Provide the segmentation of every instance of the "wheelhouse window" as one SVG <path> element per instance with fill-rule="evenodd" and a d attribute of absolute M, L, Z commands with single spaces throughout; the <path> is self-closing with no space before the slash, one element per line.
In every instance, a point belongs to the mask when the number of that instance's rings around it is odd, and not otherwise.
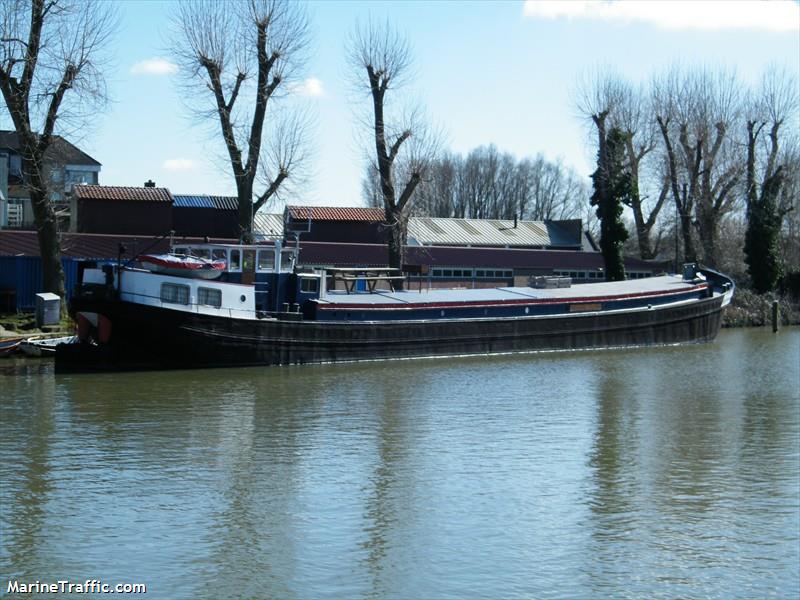
<path fill-rule="evenodd" d="M 245 249 L 243 253 L 242 267 L 244 271 L 251 272 L 255 271 L 255 250 Z"/>
<path fill-rule="evenodd" d="M 301 279 L 301 292 L 308 293 L 317 293 L 319 290 L 319 281 L 317 278 L 305 277 Z"/>
<path fill-rule="evenodd" d="M 160 294 L 162 302 L 175 304 L 188 305 L 189 303 L 189 286 L 187 285 L 168 283 L 162 283 Z"/>
<path fill-rule="evenodd" d="M 294 264 L 294 250 L 290 249 L 281 251 L 281 258 L 280 265 L 281 271 L 286 271 L 291 270 Z"/>
<path fill-rule="evenodd" d="M 221 290 L 212 288 L 200 287 L 198 289 L 198 304 L 217 308 L 221 308 Z"/>
<path fill-rule="evenodd" d="M 240 252 L 237 248 L 236 250 L 231 250 L 230 253 L 229 270 L 234 271 L 239 271 L 241 268 Z"/>
<path fill-rule="evenodd" d="M 257 267 L 258 271 L 272 271 L 274 268 L 274 250 L 259 250 L 258 255 L 258 265 Z"/>

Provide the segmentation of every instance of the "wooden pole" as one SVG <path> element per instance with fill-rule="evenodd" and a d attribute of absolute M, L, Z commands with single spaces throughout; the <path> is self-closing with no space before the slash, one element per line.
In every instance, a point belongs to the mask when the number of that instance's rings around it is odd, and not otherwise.
<path fill-rule="evenodd" d="M 772 328 L 773 332 L 777 332 L 779 328 L 779 304 L 778 300 L 773 300 L 772 307 Z"/>

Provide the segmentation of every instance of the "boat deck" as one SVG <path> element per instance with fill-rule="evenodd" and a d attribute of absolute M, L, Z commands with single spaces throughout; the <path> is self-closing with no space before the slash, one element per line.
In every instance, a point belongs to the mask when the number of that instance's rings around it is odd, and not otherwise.
<path fill-rule="evenodd" d="M 328 291 L 324 299 L 318 300 L 319 304 L 350 305 L 395 304 L 400 305 L 426 303 L 463 303 L 517 301 L 526 299 L 539 300 L 580 298 L 585 299 L 635 295 L 645 295 L 651 293 L 678 292 L 691 289 L 696 285 L 675 275 L 663 276 L 618 282 L 604 282 L 575 285 L 569 288 L 557 288 L 543 289 L 527 287 L 511 287 L 476 289 L 443 289 L 391 291 L 387 290 L 378 290 L 374 292 L 348 293 L 344 291 Z"/>

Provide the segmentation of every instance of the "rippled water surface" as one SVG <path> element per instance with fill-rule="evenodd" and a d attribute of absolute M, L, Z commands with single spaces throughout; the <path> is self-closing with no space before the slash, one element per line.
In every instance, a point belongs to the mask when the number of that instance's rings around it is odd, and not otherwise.
<path fill-rule="evenodd" d="M 778 335 L 758 330 L 723 331 L 715 344 L 629 351 L 588 352 L 277 368 L 102 375 L 54 376 L 51 362 L 0 361 L 0 574 L 3 596 L 8 580 L 144 582 L 151 598 L 798 598 L 800 589 L 800 329 L 784 329 Z"/>

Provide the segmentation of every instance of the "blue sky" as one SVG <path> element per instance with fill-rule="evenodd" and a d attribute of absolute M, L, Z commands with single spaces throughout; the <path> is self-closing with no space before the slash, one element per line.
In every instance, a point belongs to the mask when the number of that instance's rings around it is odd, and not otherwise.
<path fill-rule="evenodd" d="M 599 66 L 609 66 L 634 81 L 646 80 L 652 74 L 675 63 L 735 67 L 744 81 L 756 82 L 765 66 L 774 63 L 800 74 L 800 5 L 796 2 L 542 2 L 316 2 L 308 4 L 313 42 L 305 74 L 307 94 L 296 100 L 309 106 L 317 119 L 310 135 L 313 149 L 310 180 L 292 201 L 305 204 L 358 205 L 365 148 L 359 146 L 359 125 L 355 119 L 345 57 L 345 39 L 358 20 L 388 20 L 406 34 L 413 47 L 417 75 L 405 94 L 422 102 L 431 121 L 445 132 L 445 147 L 460 153 L 490 143 L 519 157 L 541 153 L 551 159 L 559 159 L 588 177 L 594 154 L 574 105 L 573 94 L 579 76 Z M 78 144 L 102 164 L 101 183 L 108 185 L 140 185 L 149 178 L 177 193 L 236 194 L 219 137 L 196 125 L 182 103 L 166 42 L 170 2 L 119 2 L 120 28 L 111 48 L 114 67 L 107 80 L 113 101 Z"/>

